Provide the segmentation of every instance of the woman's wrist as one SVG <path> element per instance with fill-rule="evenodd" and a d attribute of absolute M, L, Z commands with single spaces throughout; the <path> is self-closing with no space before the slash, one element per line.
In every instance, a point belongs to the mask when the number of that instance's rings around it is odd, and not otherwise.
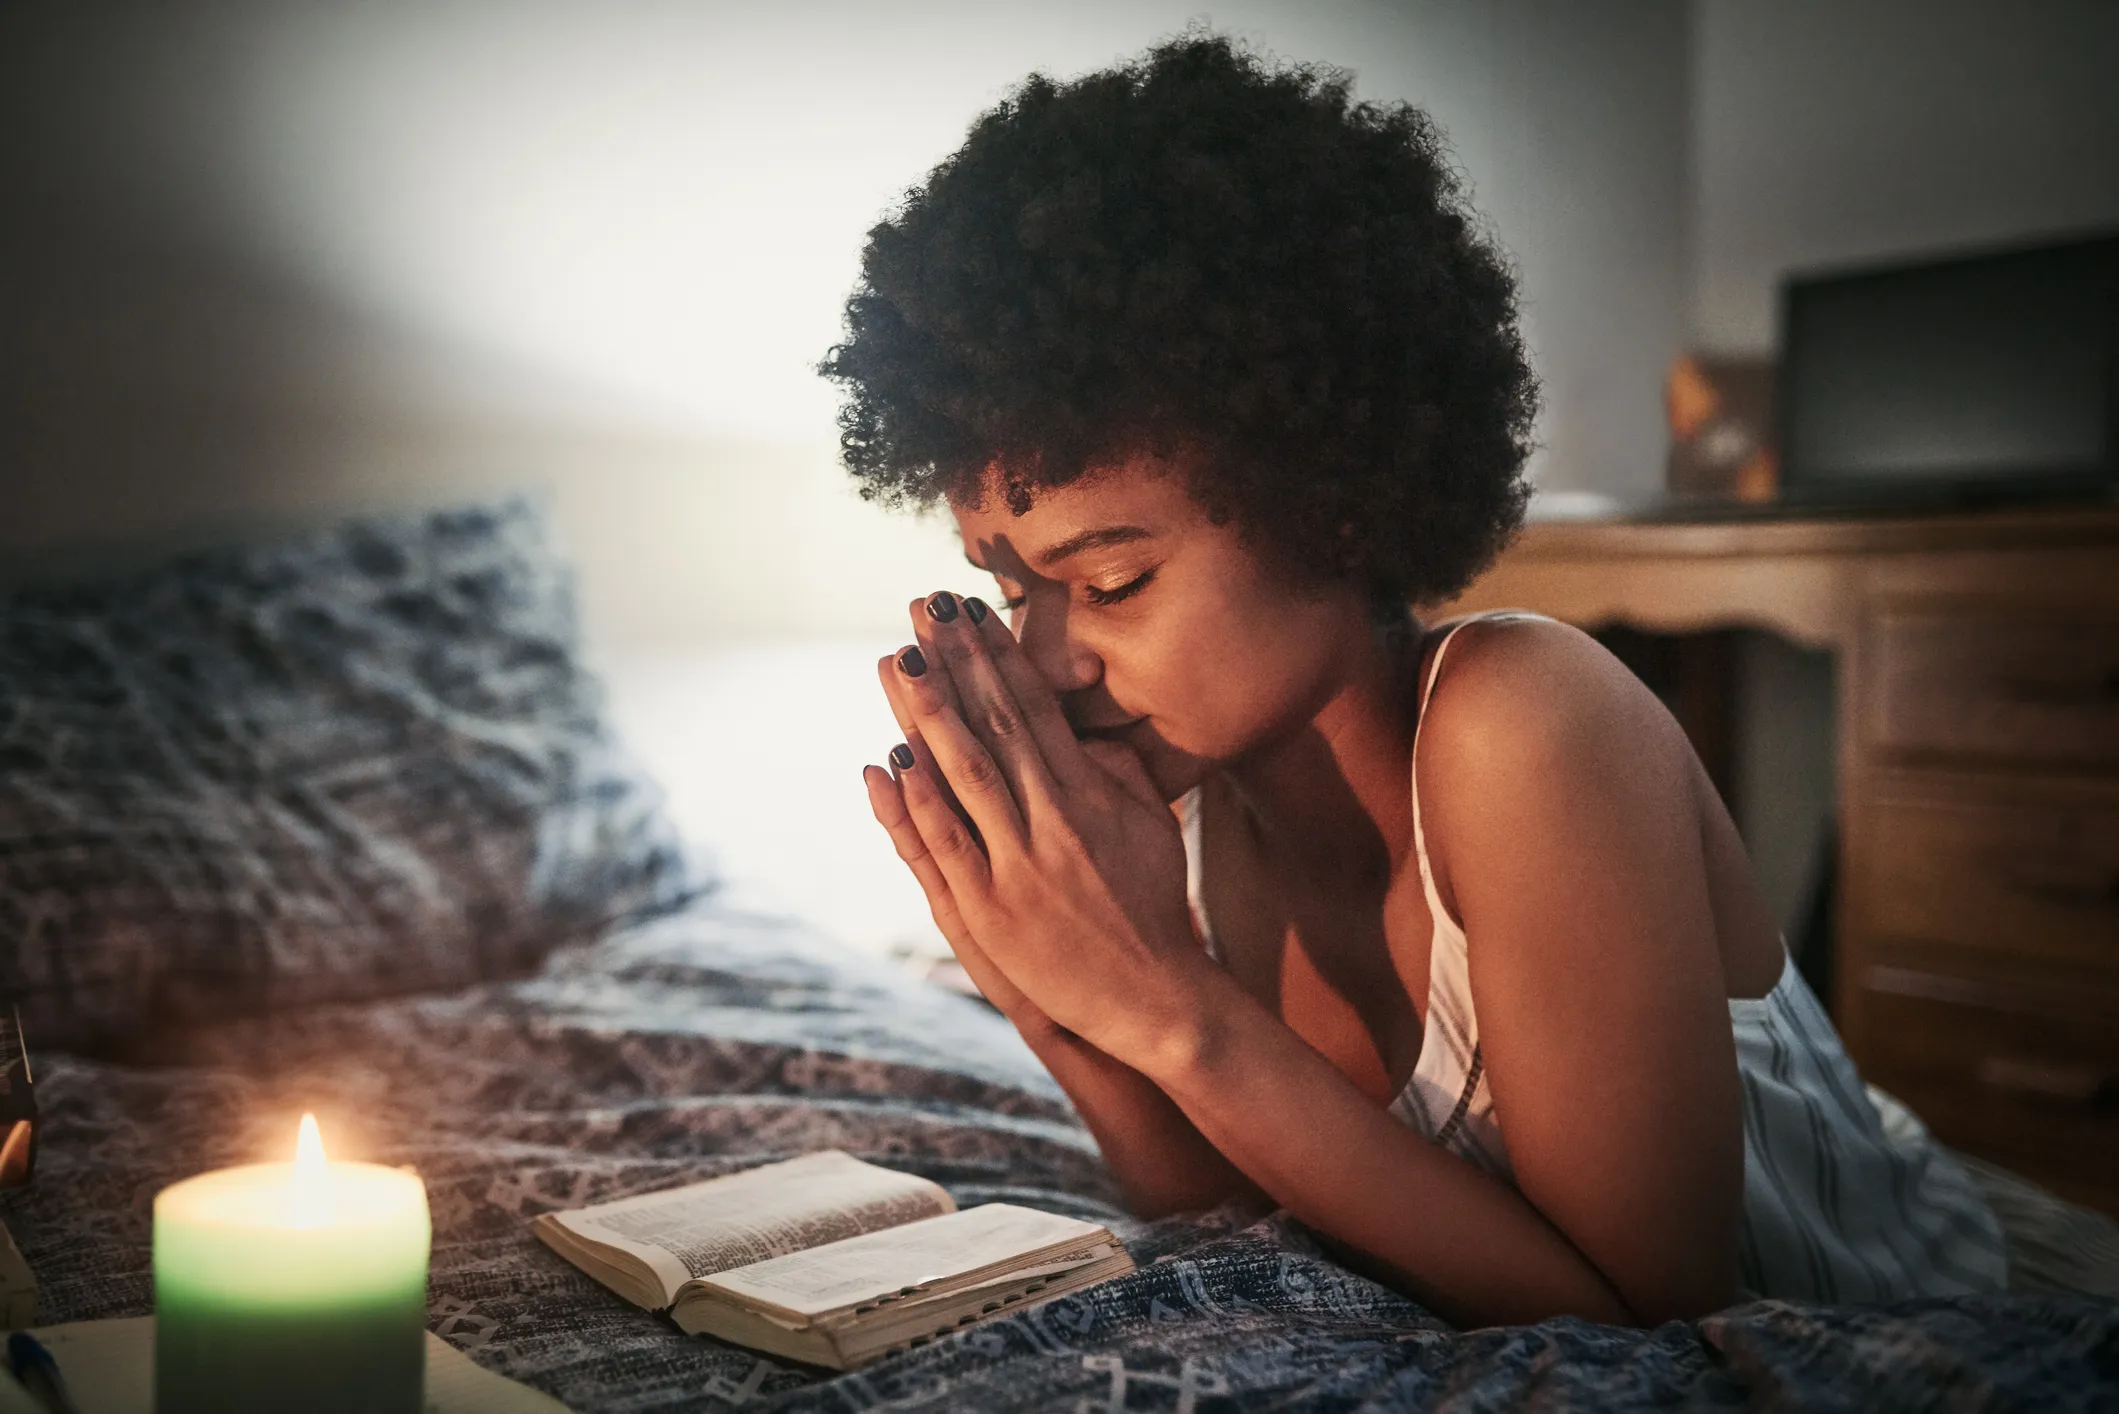
<path fill-rule="evenodd" d="M 991 992 L 982 988 L 981 994 L 1017 1031 L 1022 1040 L 1034 1050 L 1041 1053 L 1055 1047 L 1080 1047 L 1086 1044 L 1076 1033 L 1059 1024 L 1018 989 L 999 978 Z"/>
<path fill-rule="evenodd" d="M 1014 1006 L 999 1008 L 1006 1019 L 1014 1025 L 1022 1039 L 1035 1050 L 1070 1043 L 1079 1044 L 1079 1038 L 1072 1032 L 1061 1026 L 1025 998 Z"/>
<path fill-rule="evenodd" d="M 1174 1096 L 1194 1086 L 1202 1073 L 1212 1068 L 1225 1050 L 1233 1011 L 1247 998 L 1223 969 L 1201 954 L 1169 967 L 1150 1001 L 1130 1010 L 1125 1022 L 1110 1027 L 1110 1044 L 1103 1048 Z"/>

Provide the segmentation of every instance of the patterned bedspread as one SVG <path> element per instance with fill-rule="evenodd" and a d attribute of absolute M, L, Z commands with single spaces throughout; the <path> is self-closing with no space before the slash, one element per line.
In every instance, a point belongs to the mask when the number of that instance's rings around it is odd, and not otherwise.
<path fill-rule="evenodd" d="M 189 1172 L 285 1153 L 303 1108 L 318 1110 L 337 1151 L 420 1168 L 436 1218 L 430 1313 L 434 1329 L 485 1365 L 549 1391 L 581 1413 L 671 1409 L 1038 1410 L 1797 1408 L 2119 1409 L 2119 1304 L 2030 1296 L 1924 1301 L 1881 1310 L 1822 1309 L 1768 1302 L 1644 1333 L 1558 1320 L 1535 1327 L 1455 1332 L 1411 1303 L 1331 1262 L 1287 1220 L 1226 1213 L 1146 1224 L 1124 1220 L 1093 1146 L 1057 1090 L 1004 1023 L 978 1007 L 851 956 L 792 924 L 730 912 L 712 902 L 556 955 L 533 978 L 434 996 L 301 1011 L 163 1038 L 134 1063 L 42 1056 L 38 1080 L 47 1121 L 36 1185 L 0 1208 L 41 1281 L 43 1321 L 139 1314 L 151 1309 L 150 1216 L 154 1192 Z M 698 1338 L 627 1305 L 532 1240 L 532 1215 L 662 1187 L 828 1146 L 935 1177 L 966 1204 L 1002 1198 L 1111 1222 L 1142 1264 L 1136 1274 L 836 1378 Z"/>

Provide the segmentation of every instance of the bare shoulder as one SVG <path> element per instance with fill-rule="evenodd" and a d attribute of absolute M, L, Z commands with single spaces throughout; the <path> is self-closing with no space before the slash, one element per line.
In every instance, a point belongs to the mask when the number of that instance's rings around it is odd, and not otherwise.
<path fill-rule="evenodd" d="M 1529 755 L 1591 751 L 1631 755 L 1644 748 L 1684 744 L 1663 704 L 1619 660 L 1587 633 L 1559 621 L 1528 617 L 1474 621 L 1461 626 L 1450 642 L 1428 704 L 1421 745 L 1422 767 L 1432 763 L 1447 775 L 1485 763 L 1522 762 Z"/>
<path fill-rule="evenodd" d="M 1691 747 L 1662 703 L 1611 653 L 1582 630 L 1541 617 L 1474 621 L 1461 627 L 1448 644 L 1421 725 L 1417 781 L 1436 872 L 1447 876 L 1451 841 L 1510 832 L 1538 820 L 1590 829 L 1621 823 L 1625 813 L 1648 807 L 1661 816 L 1694 813 Z"/>

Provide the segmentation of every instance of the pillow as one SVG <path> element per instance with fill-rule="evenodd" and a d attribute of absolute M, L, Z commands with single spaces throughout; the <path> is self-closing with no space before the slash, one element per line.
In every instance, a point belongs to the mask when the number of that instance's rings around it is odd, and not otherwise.
<path fill-rule="evenodd" d="M 653 790 L 625 769 L 599 713 L 599 688 L 578 662 L 570 578 L 549 551 L 540 514 L 523 503 L 365 521 L 275 545 L 202 553 L 120 581 L 12 590 L 0 598 L 0 999 L 19 1004 L 31 1044 L 93 1050 L 140 1041 L 152 1027 L 278 1007 L 444 988 L 530 969 L 547 951 L 620 921 L 677 906 L 693 891 Z"/>

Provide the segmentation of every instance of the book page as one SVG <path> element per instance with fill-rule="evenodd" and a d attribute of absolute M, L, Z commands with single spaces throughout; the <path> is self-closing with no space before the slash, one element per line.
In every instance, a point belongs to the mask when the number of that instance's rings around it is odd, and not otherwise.
<path fill-rule="evenodd" d="M 580 1236 L 630 1252 L 649 1264 L 671 1294 L 685 1281 L 954 1210 L 949 1194 L 931 1181 L 868 1164 L 838 1151 L 826 1151 L 717 1179 L 552 1216 L 553 1220 Z"/>
<path fill-rule="evenodd" d="M 789 1254 L 714 1278 L 705 1286 L 809 1316 L 979 1271 L 1061 1243 L 1078 1242 L 1085 1248 L 1110 1240 L 1106 1230 L 1095 1224 L 998 1202 Z"/>

